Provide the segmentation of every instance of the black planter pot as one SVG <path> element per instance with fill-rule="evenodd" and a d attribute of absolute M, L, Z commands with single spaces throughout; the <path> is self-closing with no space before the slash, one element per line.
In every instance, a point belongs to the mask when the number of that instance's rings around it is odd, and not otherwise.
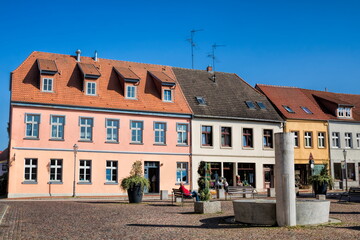
<path fill-rule="evenodd" d="M 141 203 L 142 201 L 143 193 L 142 189 L 140 185 L 136 185 L 138 186 L 134 186 L 134 187 L 127 190 L 128 194 L 129 203 Z"/>
<path fill-rule="evenodd" d="M 315 194 L 315 195 L 322 194 L 326 195 L 327 191 L 328 183 L 324 182 L 321 185 L 319 182 L 315 182 L 313 183 L 313 187 Z"/>

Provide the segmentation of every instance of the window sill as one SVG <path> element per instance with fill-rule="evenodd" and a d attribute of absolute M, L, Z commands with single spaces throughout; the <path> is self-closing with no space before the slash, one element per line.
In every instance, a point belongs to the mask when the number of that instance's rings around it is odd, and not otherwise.
<path fill-rule="evenodd" d="M 93 141 L 91 140 L 78 140 L 78 142 L 84 142 L 93 143 Z"/>
<path fill-rule="evenodd" d="M 119 142 L 117 141 L 105 141 L 105 143 L 112 144 L 119 144 Z"/>
<path fill-rule="evenodd" d="M 52 184 L 59 185 L 64 183 L 61 181 L 51 181 L 47 183 L 52 185 L 54 185 Z"/>
<path fill-rule="evenodd" d="M 64 141 L 64 139 L 49 139 L 49 141 Z"/>
<path fill-rule="evenodd" d="M 243 150 L 254 150 L 254 148 L 252 147 L 242 147 Z"/>
<path fill-rule="evenodd" d="M 180 147 L 189 147 L 189 145 L 187 144 L 178 144 L 175 146 Z"/>
<path fill-rule="evenodd" d="M 155 143 L 152 145 L 157 146 L 167 146 L 167 144 L 163 143 Z"/>
<path fill-rule="evenodd" d="M 37 181 L 23 181 L 22 184 L 38 184 Z"/>
<path fill-rule="evenodd" d="M 180 182 L 176 182 L 178 183 L 175 183 L 175 185 L 180 185 Z M 184 181 L 184 185 L 191 185 L 189 183 L 185 183 Z"/>
<path fill-rule="evenodd" d="M 145 145 L 142 143 L 130 142 L 130 144 L 135 145 Z"/>
<path fill-rule="evenodd" d="M 274 149 L 275 148 L 267 147 L 263 147 L 263 150 L 268 151 L 273 151 Z"/>
<path fill-rule="evenodd" d="M 230 146 L 222 146 L 219 148 L 224 149 L 232 149 L 232 147 Z"/>
<path fill-rule="evenodd" d="M 39 138 L 33 137 L 27 137 L 23 138 L 23 140 L 41 140 Z"/>
<path fill-rule="evenodd" d="M 201 148 L 206 148 L 213 149 L 213 146 L 207 145 L 201 145 Z"/>
<path fill-rule="evenodd" d="M 92 185 L 92 183 L 90 182 L 77 182 L 78 185 Z"/>
<path fill-rule="evenodd" d="M 104 185 L 117 185 L 120 183 L 116 182 L 105 182 Z"/>

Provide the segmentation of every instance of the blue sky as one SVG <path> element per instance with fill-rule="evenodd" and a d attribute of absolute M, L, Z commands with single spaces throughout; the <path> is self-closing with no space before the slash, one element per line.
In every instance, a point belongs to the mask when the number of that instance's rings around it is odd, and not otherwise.
<path fill-rule="evenodd" d="M 195 35 L 195 69 L 204 69 L 213 62 L 208 56 L 214 43 L 224 45 L 216 50 L 216 71 L 235 72 L 253 86 L 257 83 L 277 85 L 294 86 L 318 90 L 325 90 L 345 93 L 360 94 L 360 1 L 351 0 L 303 1 L 250 0 L 196 1 L 155 1 L 93 1 L 59 0 L 49 1 L 15 1 L 3 1 L 0 5 L 0 111 L 0 150 L 6 148 L 8 142 L 7 127 L 10 97 L 9 88 L 9 74 L 33 51 L 42 51 L 66 54 L 74 54 L 76 49 L 82 49 L 82 55 L 93 56 L 94 50 L 98 51 L 99 57 L 106 58 L 191 68 L 191 54 L 188 40 L 191 29 L 204 29 Z"/>

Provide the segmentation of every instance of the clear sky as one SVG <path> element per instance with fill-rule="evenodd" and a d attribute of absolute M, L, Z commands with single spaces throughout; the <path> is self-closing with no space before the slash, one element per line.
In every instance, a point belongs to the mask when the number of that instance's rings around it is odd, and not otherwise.
<path fill-rule="evenodd" d="M 140 0 L 134 1 L 108 0 L 98 1 L 57 0 L 49 1 L 22 1 L 15 0 L 0 2 L 0 151 L 8 145 L 7 127 L 10 97 L 9 90 L 9 75 L 33 51 L 42 51 L 66 54 L 74 54 L 76 49 L 81 49 L 83 56 L 92 56 L 96 49 L 100 58 L 123 60 L 191 68 L 191 54 L 188 40 L 191 29 L 204 29 L 195 34 L 195 69 L 204 69 L 213 62 L 208 56 L 214 43 L 225 46 L 216 49 L 216 70 L 236 73 L 253 86 L 257 83 L 297 87 L 346 93 L 360 94 L 360 1 L 354 0 L 298 1 L 278 0 L 226 0 L 218 1 L 212 0 L 202 1 L 190 0 L 174 1 Z"/>

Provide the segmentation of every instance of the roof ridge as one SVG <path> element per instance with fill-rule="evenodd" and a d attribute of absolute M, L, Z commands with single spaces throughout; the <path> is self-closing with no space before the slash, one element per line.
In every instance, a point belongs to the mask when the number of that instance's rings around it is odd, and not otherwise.
<path fill-rule="evenodd" d="M 259 86 L 271 87 L 286 88 L 294 88 L 301 89 L 301 88 L 293 86 L 281 86 L 277 85 L 263 84 L 257 84 L 259 83 L 255 84 Z"/>
<path fill-rule="evenodd" d="M 207 70 L 195 69 L 186 68 L 182 67 L 178 67 L 170 66 L 173 68 L 183 69 L 193 71 L 209 72 Z M 213 73 L 217 73 L 232 74 L 236 74 L 234 73 L 225 72 L 219 71 L 213 71 Z"/>

